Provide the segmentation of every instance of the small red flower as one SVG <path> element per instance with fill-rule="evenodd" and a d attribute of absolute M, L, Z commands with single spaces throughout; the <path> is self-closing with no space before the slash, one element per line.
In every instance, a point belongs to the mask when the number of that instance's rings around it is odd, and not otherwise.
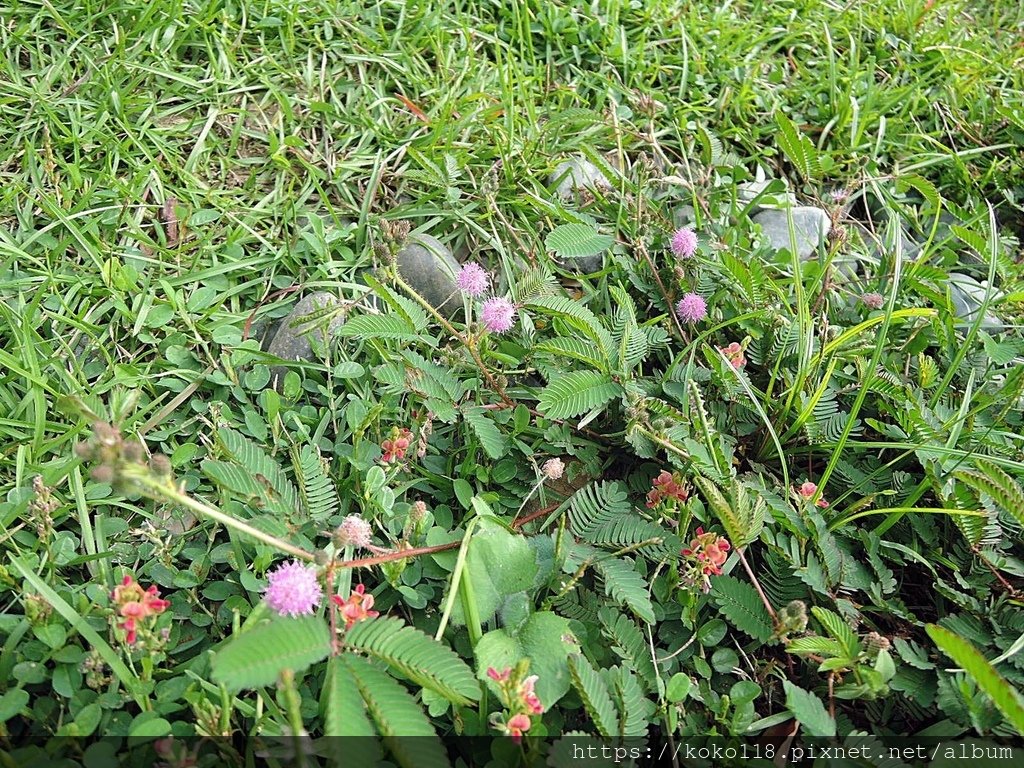
<path fill-rule="evenodd" d="M 370 610 L 375 602 L 372 594 L 366 595 L 364 584 L 359 584 L 353 590 L 348 600 L 343 600 L 339 595 L 334 595 L 330 598 L 334 604 L 340 607 L 340 613 L 345 622 L 345 629 L 350 629 L 355 623 L 379 616 L 379 611 Z"/>
<path fill-rule="evenodd" d="M 381 446 L 382 451 L 381 462 L 387 464 L 404 459 L 407 451 L 412 441 L 412 434 L 410 430 L 405 428 L 399 429 L 393 427 L 392 434 L 392 439 L 387 439 L 382 441 Z"/>
<path fill-rule="evenodd" d="M 744 351 L 741 345 L 737 342 L 733 342 L 725 347 L 718 347 L 718 349 L 729 361 L 733 368 L 738 370 L 744 367 L 747 361 L 744 356 Z"/>
<path fill-rule="evenodd" d="M 531 726 L 531 721 L 529 716 L 525 714 L 517 714 L 510 718 L 507 724 L 507 731 L 515 743 L 520 743 L 524 732 L 528 731 Z"/>
<path fill-rule="evenodd" d="M 512 671 L 510 667 L 506 667 L 500 674 L 494 667 L 488 667 L 487 674 L 491 679 L 497 682 L 505 682 L 509 680 Z"/>
<path fill-rule="evenodd" d="M 688 497 L 688 492 L 682 485 L 682 479 L 680 473 L 672 473 L 664 470 L 654 479 L 652 488 L 647 495 L 647 508 L 654 508 L 663 501 L 669 499 L 684 503 Z"/>
<path fill-rule="evenodd" d="M 120 585 L 116 586 L 112 594 L 112 598 L 117 607 L 117 612 L 125 620 L 117 625 L 126 632 L 126 643 L 131 646 L 136 642 L 138 634 L 138 623 L 146 618 L 160 614 L 170 607 L 170 602 L 159 597 L 158 588 L 154 585 L 145 590 L 137 583 L 131 575 L 125 575 Z"/>
<path fill-rule="evenodd" d="M 810 500 L 817 492 L 818 488 L 816 484 L 810 481 L 806 481 L 797 489 L 797 493 L 806 500 Z M 823 498 L 819 498 L 816 503 L 816 506 L 823 508 L 829 508 L 829 503 Z"/>
<path fill-rule="evenodd" d="M 531 675 L 523 680 L 519 689 L 519 694 L 523 704 L 531 714 L 543 714 L 544 708 L 539 699 L 534 691 L 534 685 L 539 676 Z"/>

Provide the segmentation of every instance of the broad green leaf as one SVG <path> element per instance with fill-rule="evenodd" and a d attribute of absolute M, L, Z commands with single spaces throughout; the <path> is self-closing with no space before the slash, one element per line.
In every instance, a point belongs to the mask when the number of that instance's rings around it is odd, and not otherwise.
<path fill-rule="evenodd" d="M 817 737 L 832 737 L 836 735 L 836 722 L 829 714 L 820 698 L 786 680 L 783 684 L 786 692 L 786 706 L 801 725 L 808 736 Z"/>
<path fill-rule="evenodd" d="M 676 673 L 669 682 L 666 689 L 666 697 L 669 702 L 674 703 L 680 702 L 687 697 L 692 686 L 692 681 L 690 677 L 683 673 Z"/>
<path fill-rule="evenodd" d="M 481 517 L 479 527 L 470 541 L 463 578 L 472 579 L 472 590 L 481 622 L 486 622 L 492 617 L 505 597 L 530 588 L 537 571 L 536 554 L 524 536 L 511 533 L 500 524 Z M 464 611 L 461 600 L 456 600 L 453 607 L 451 618 L 456 625 L 465 625 Z"/>
<path fill-rule="evenodd" d="M 569 620 L 550 612 L 539 612 L 534 614 L 514 633 L 504 629 L 491 630 L 482 637 L 475 649 L 477 661 L 477 677 L 485 681 L 488 667 L 492 667 L 500 671 L 507 667 L 514 667 L 523 657 L 530 658 L 530 673 L 539 675 L 535 690 L 544 708 L 551 708 L 570 688 L 568 658 L 571 653 L 578 652 L 579 647 L 569 625 Z"/>

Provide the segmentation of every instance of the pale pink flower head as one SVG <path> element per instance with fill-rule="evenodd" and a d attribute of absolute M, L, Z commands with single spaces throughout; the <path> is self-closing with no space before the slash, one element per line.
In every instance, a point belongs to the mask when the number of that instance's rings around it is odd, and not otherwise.
<path fill-rule="evenodd" d="M 469 296 L 474 297 L 482 295 L 487 289 L 489 282 L 489 277 L 486 271 L 478 263 L 472 262 L 463 266 L 457 276 L 456 281 L 457 286 L 461 292 Z"/>
<path fill-rule="evenodd" d="M 372 529 L 369 523 L 358 515 L 353 514 L 344 518 L 341 524 L 336 530 L 335 541 L 339 547 L 369 548 L 372 538 Z"/>
<path fill-rule="evenodd" d="M 688 227 L 683 227 L 675 231 L 671 240 L 671 251 L 675 256 L 683 258 L 691 258 L 695 254 L 698 242 L 697 237 L 693 230 Z"/>
<path fill-rule="evenodd" d="M 696 323 L 704 319 L 707 314 L 707 305 L 705 299 L 696 293 L 688 293 L 676 304 L 676 313 L 681 321 L 689 323 Z"/>
<path fill-rule="evenodd" d="M 557 480 L 562 477 L 564 470 L 564 464 L 560 458 L 552 458 L 545 462 L 542 468 L 542 474 L 549 480 Z"/>
<path fill-rule="evenodd" d="M 873 292 L 863 294 L 860 298 L 862 302 L 868 307 L 875 310 L 880 309 L 884 302 L 884 297 L 879 293 Z"/>
<path fill-rule="evenodd" d="M 303 565 L 296 560 L 283 564 L 268 574 L 268 584 L 263 593 L 269 607 L 281 616 L 295 616 L 312 614 L 321 601 L 323 594 L 315 567 Z"/>
<path fill-rule="evenodd" d="M 513 327 L 516 313 L 515 307 L 508 299 L 501 297 L 492 297 L 483 304 L 480 315 L 481 322 L 490 333 L 505 333 Z"/>

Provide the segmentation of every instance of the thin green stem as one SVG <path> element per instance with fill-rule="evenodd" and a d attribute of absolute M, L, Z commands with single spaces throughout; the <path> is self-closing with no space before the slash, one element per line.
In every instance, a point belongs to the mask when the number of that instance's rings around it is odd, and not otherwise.
<path fill-rule="evenodd" d="M 393 276 L 396 283 L 439 322 L 449 334 L 467 349 L 484 377 L 495 392 L 508 407 L 515 407 L 516 403 L 507 394 L 505 390 L 495 378 L 480 356 L 475 339 L 460 332 L 435 308 L 402 278 L 397 269 L 393 269 Z"/>
<path fill-rule="evenodd" d="M 161 480 L 153 476 L 147 468 L 130 466 L 123 469 L 123 474 L 132 480 L 144 494 L 152 498 L 162 499 L 179 505 L 221 524 L 276 548 L 307 562 L 312 562 L 316 559 L 313 554 L 262 531 L 190 496 L 170 481 Z"/>

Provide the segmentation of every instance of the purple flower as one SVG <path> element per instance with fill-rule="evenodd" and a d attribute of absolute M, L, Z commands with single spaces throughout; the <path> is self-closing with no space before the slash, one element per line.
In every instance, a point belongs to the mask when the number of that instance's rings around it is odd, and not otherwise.
<path fill-rule="evenodd" d="M 484 303 L 479 317 L 487 330 L 493 333 L 503 333 L 513 328 L 516 311 L 515 307 L 508 299 L 501 297 L 492 297 Z"/>
<path fill-rule="evenodd" d="M 869 293 L 865 293 L 860 297 L 862 302 L 871 309 L 880 309 L 884 302 L 884 297 L 880 294 L 876 292 Z"/>
<path fill-rule="evenodd" d="M 270 608 L 282 616 L 297 616 L 305 614 L 312 614 L 322 599 L 323 594 L 318 578 L 316 568 L 311 566 L 307 567 L 297 561 L 281 564 L 277 569 L 268 574 L 269 583 L 263 593 Z"/>
<path fill-rule="evenodd" d="M 676 304 L 676 313 L 681 321 L 689 323 L 696 323 L 704 319 L 707 314 L 707 305 L 705 300 L 699 295 L 695 293 L 688 293 Z"/>
<path fill-rule="evenodd" d="M 468 263 L 462 267 L 456 279 L 456 284 L 460 291 L 469 296 L 474 297 L 482 295 L 487 289 L 489 281 L 489 276 L 485 270 L 477 263 Z"/>
<path fill-rule="evenodd" d="M 673 235 L 671 242 L 671 252 L 678 257 L 685 258 L 689 258 L 693 256 L 696 250 L 697 244 L 697 237 L 693 230 L 687 227 L 678 229 Z"/>

